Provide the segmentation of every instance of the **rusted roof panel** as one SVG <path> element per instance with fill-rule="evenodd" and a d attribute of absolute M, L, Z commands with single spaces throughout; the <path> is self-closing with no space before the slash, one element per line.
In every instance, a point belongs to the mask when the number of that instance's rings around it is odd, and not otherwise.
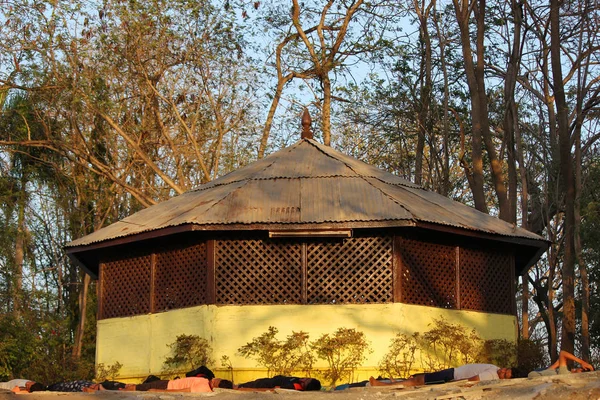
<path fill-rule="evenodd" d="M 360 176 L 345 164 L 336 158 L 327 156 L 317 147 L 312 145 L 308 142 L 302 141 L 290 147 L 288 152 L 282 152 L 281 156 L 276 158 L 270 167 L 261 173 L 261 177 L 266 179 L 282 177 L 295 178 L 312 177 L 355 177 Z"/>
<path fill-rule="evenodd" d="M 330 147 L 314 142 L 324 153 L 341 161 L 359 175 L 365 177 L 373 177 L 394 185 L 399 185 L 416 188 L 420 188 L 422 187 L 407 180 L 392 174 L 386 171 L 381 170 L 372 166 L 347 155 L 336 151 Z"/>
<path fill-rule="evenodd" d="M 402 203 L 415 220 L 419 221 L 452 226 L 472 230 L 477 230 L 488 233 L 527 238 L 537 240 L 541 239 L 538 235 L 513 225 L 458 202 L 454 201 L 436 193 L 420 189 L 400 187 L 385 184 L 375 180 L 369 180 L 372 184 Z"/>
<path fill-rule="evenodd" d="M 352 222 L 398 221 L 400 225 L 405 225 L 406 221 L 425 222 L 508 236 L 542 240 L 541 237 L 432 192 L 426 191 L 419 186 L 396 176 L 368 165 L 309 139 L 303 139 L 295 144 L 247 166 L 172 199 L 146 209 L 98 231 L 69 243 L 66 247 L 75 247 L 166 228 L 192 224 L 199 225 L 248 225 L 250 230 L 252 224 L 294 224 L 347 223 L 352 228 Z"/>
<path fill-rule="evenodd" d="M 322 178 L 318 179 L 302 179 L 302 211 L 305 222 L 378 221 L 391 220 L 411 220 L 412 216 L 388 196 L 368 183 L 364 178 Z"/>

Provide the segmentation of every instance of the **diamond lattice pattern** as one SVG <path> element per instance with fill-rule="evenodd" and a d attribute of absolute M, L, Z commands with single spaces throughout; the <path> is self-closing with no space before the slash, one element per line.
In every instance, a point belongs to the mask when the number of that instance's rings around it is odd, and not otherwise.
<path fill-rule="evenodd" d="M 102 301 L 101 314 L 100 319 L 130 316 L 150 313 L 151 262 L 151 255 L 145 255 L 143 256 L 133 257 L 116 261 L 105 262 L 102 267 L 102 280 L 101 285 Z"/>
<path fill-rule="evenodd" d="M 287 304 L 300 303 L 302 298 L 302 281 L 301 244 L 293 242 L 274 242 L 270 240 L 223 240 L 216 243 L 216 304 Z"/>
<path fill-rule="evenodd" d="M 390 237 L 345 238 L 342 242 L 309 243 L 307 251 L 307 304 L 362 303 L 379 303 L 392 301 L 392 242 Z"/>
<path fill-rule="evenodd" d="M 401 272 L 402 303 L 422 305 L 452 309 L 457 307 L 456 294 L 456 247 L 426 242 L 401 237 L 399 249 L 402 267 Z"/>
<path fill-rule="evenodd" d="M 197 245 L 157 253 L 156 258 L 155 295 L 155 306 L 153 311 L 157 312 L 203 304 L 206 304 L 207 272 L 206 245 L 202 243 Z"/>
<path fill-rule="evenodd" d="M 512 278 L 511 272 L 514 267 L 514 255 L 508 251 L 499 251 L 460 248 L 460 286 L 461 308 L 465 309 L 508 314 L 512 314 L 512 303 L 514 299 L 511 286 Z"/>

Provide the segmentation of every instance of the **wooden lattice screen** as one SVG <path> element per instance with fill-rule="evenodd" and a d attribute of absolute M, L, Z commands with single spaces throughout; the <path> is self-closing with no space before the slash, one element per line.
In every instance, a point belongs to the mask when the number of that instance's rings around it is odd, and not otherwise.
<path fill-rule="evenodd" d="M 401 290 L 403 303 L 445 308 L 451 309 L 457 308 L 456 287 L 456 249 L 452 246 L 430 243 L 413 239 L 399 238 L 398 243 L 402 267 L 401 274 Z"/>
<path fill-rule="evenodd" d="M 156 254 L 155 291 L 153 312 L 163 311 L 171 309 L 182 308 L 207 303 L 207 271 L 206 248 L 205 242 L 193 246 L 161 252 Z"/>
<path fill-rule="evenodd" d="M 288 242 L 278 242 L 270 240 L 219 240 L 216 245 L 215 265 L 216 287 L 216 304 L 289 304 L 300 303 L 302 298 L 302 247 L 300 243 Z"/>
<path fill-rule="evenodd" d="M 314 242 L 308 244 L 307 259 L 307 304 L 358 303 L 375 303 L 392 302 L 392 242 L 390 237 L 367 237 L 365 238 L 352 238 L 339 242 L 318 243 Z"/>
<path fill-rule="evenodd" d="M 154 254 L 150 254 L 114 261 L 104 262 L 101 267 L 101 294 L 99 319 L 132 316 L 203 304 L 207 304 L 207 272 L 206 243 L 191 246 L 160 251 Z"/>
<path fill-rule="evenodd" d="M 342 241 L 310 242 L 306 243 L 293 241 L 255 240 L 219 240 L 216 247 L 216 304 L 296 304 L 371 303 L 392 301 L 392 253 L 391 238 L 387 237 L 347 238 Z M 305 251 L 307 255 L 304 263 L 302 255 Z"/>
<path fill-rule="evenodd" d="M 100 270 L 100 319 L 130 316 L 204 304 L 317 304 L 382 303 L 400 300 L 404 303 L 455 309 L 464 309 L 511 314 L 513 306 L 513 287 L 514 252 L 484 248 L 476 249 L 429 242 L 412 238 L 384 236 L 346 238 L 342 240 L 218 240 L 198 243 L 187 247 L 175 247 L 149 254 L 102 262 Z M 395 256 L 398 264 L 392 263 Z"/>
<path fill-rule="evenodd" d="M 461 248 L 460 253 L 460 292 L 461 308 L 465 309 L 512 314 L 512 303 L 514 299 L 511 285 L 513 281 L 512 273 L 514 262 L 514 257 L 510 252 Z"/>
<path fill-rule="evenodd" d="M 151 255 L 145 255 L 143 256 L 134 257 L 113 261 L 105 262 L 101 268 L 101 305 L 99 319 L 121 317 L 150 313 L 151 262 Z"/>

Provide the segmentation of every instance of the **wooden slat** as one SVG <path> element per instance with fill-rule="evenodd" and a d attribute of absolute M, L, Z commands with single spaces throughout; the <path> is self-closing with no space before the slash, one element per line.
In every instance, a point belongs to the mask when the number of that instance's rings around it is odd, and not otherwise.
<path fill-rule="evenodd" d="M 456 245 L 455 250 L 455 267 L 456 275 L 455 273 L 456 285 L 456 307 L 457 309 L 461 309 L 461 296 L 460 287 L 461 283 L 460 274 L 460 247 Z"/>
<path fill-rule="evenodd" d="M 156 288 L 155 290 L 156 284 L 156 254 L 152 252 L 150 262 L 151 260 L 151 267 L 150 290 L 150 312 L 155 314 L 156 310 Z"/>
<path fill-rule="evenodd" d="M 401 249 L 401 238 L 398 236 L 394 236 L 393 241 L 393 251 L 392 249 L 393 256 L 392 260 L 393 290 L 393 302 L 402 302 L 402 285 L 401 281 L 402 277 L 402 271 L 403 267 L 402 262 L 402 258 L 400 253 Z"/>
<path fill-rule="evenodd" d="M 104 292 L 102 288 L 104 284 L 104 279 L 103 275 L 104 263 L 100 263 L 99 270 L 98 278 L 97 293 L 98 309 L 97 313 L 98 317 L 96 317 L 100 320 L 105 318 L 103 307 L 103 302 Z"/>
<path fill-rule="evenodd" d="M 207 283 L 206 288 L 207 298 L 206 300 L 207 304 L 215 304 L 216 300 L 216 291 L 215 284 L 216 286 L 215 269 L 215 254 L 216 240 L 208 240 L 206 248 L 207 272 L 207 276 L 206 281 Z"/>

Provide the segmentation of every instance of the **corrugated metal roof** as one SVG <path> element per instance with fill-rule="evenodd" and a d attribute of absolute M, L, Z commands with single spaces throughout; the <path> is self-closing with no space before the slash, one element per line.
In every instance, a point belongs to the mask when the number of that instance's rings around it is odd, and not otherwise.
<path fill-rule="evenodd" d="M 347 223 L 349 228 L 355 222 L 410 221 L 425 222 L 508 236 L 539 240 L 544 240 L 539 236 L 440 195 L 423 189 L 417 185 L 336 151 L 311 139 L 303 139 L 295 144 L 247 166 L 162 203 L 149 207 L 107 227 L 69 243 L 67 247 L 82 246 L 150 231 L 190 224 L 200 225 L 303 224 Z"/>

